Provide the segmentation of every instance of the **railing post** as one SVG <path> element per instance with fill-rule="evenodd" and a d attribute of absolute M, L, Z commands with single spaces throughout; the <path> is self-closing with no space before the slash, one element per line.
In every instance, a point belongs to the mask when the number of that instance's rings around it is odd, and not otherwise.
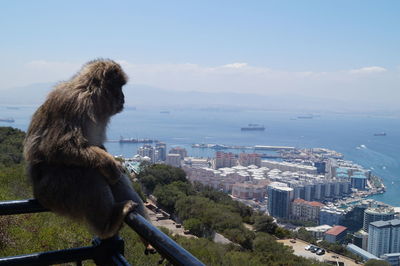
<path fill-rule="evenodd" d="M 117 265 L 115 266 L 124 265 L 131 265 L 128 263 L 123 261 L 119 258 L 124 256 L 124 243 L 123 239 L 118 236 L 115 236 L 107 239 L 103 239 L 97 238 L 93 239 L 92 243 L 95 248 L 94 259 L 96 265 Z"/>
<path fill-rule="evenodd" d="M 148 222 L 145 218 L 138 214 L 134 212 L 130 212 L 125 218 L 125 223 L 131 227 L 134 231 L 147 241 L 164 257 L 170 262 L 174 265 L 185 266 L 199 266 L 204 264 L 190 253 L 178 244 L 157 228 Z"/>

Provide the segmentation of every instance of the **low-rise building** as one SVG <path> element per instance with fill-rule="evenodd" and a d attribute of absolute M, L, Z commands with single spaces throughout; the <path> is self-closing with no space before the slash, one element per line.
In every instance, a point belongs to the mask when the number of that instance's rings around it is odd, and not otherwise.
<path fill-rule="evenodd" d="M 206 158 L 205 158 L 186 157 L 185 156 L 183 164 L 186 166 L 194 168 L 209 168 L 211 165 L 210 159 Z"/>
<path fill-rule="evenodd" d="M 166 160 L 166 164 L 171 165 L 169 166 L 180 167 L 181 165 L 181 155 L 179 154 L 168 154 Z"/>
<path fill-rule="evenodd" d="M 263 166 L 267 167 L 271 169 L 277 169 L 282 171 L 299 172 L 315 175 L 317 174 L 317 168 L 313 166 L 307 165 L 297 164 L 286 162 L 282 162 L 267 160 L 262 160 L 261 162 L 261 166 Z"/>
<path fill-rule="evenodd" d="M 312 221 L 318 223 L 321 208 L 325 206 L 325 205 L 319 202 L 313 201 L 308 201 L 298 198 L 293 201 L 292 206 L 292 214 L 291 212 L 292 219 L 295 219 L 305 221 Z"/>
<path fill-rule="evenodd" d="M 187 152 L 185 148 L 179 147 L 174 147 L 169 150 L 169 154 L 178 154 L 180 155 L 180 159 L 183 160 L 186 156 L 187 158 Z"/>
<path fill-rule="evenodd" d="M 345 210 L 334 207 L 330 207 L 326 206 L 321 209 L 320 212 L 319 224 L 327 224 L 332 226 L 337 225 L 339 225 L 346 213 L 346 211 Z"/>
<path fill-rule="evenodd" d="M 325 232 L 325 236 L 324 238 L 326 241 L 331 243 L 340 242 L 343 240 L 347 233 L 347 227 L 346 227 L 338 225 L 331 228 L 331 229 Z"/>
<path fill-rule="evenodd" d="M 390 253 L 382 255 L 381 256 L 380 258 L 388 262 L 392 266 L 400 266 L 400 253 Z"/>
<path fill-rule="evenodd" d="M 359 256 L 364 260 L 367 261 L 371 259 L 379 260 L 380 259 L 376 256 L 372 254 L 365 250 L 364 250 L 357 246 L 353 244 L 348 244 L 345 248 L 354 254 L 355 254 Z"/>
<path fill-rule="evenodd" d="M 312 234 L 314 238 L 319 239 L 323 239 L 325 235 L 325 232 L 331 229 L 333 227 L 329 225 L 319 225 L 321 226 L 311 227 L 306 227 L 305 229 Z"/>
<path fill-rule="evenodd" d="M 266 187 L 268 186 L 262 185 L 251 184 L 245 183 L 237 183 L 232 186 L 232 195 L 235 197 L 242 199 L 254 199 L 258 201 L 263 201 L 265 197 L 266 193 Z"/>

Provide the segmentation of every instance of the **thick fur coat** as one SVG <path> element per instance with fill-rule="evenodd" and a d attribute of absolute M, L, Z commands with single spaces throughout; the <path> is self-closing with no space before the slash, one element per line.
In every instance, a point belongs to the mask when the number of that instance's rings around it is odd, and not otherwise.
<path fill-rule="evenodd" d="M 57 213 L 79 220 L 83 220 L 87 222 L 94 233 L 103 238 L 111 237 L 117 233 L 126 214 L 133 209 L 148 218 L 142 202 L 137 194 L 133 189 L 127 176 L 122 174 L 119 163 L 105 149 L 103 145 L 106 137 L 106 128 L 111 116 L 123 110 L 124 98 L 122 87 L 128 80 L 120 65 L 113 61 L 100 59 L 89 62 L 74 76 L 70 80 L 58 84 L 34 114 L 24 144 L 24 155 L 28 165 L 28 174 L 32 182 L 34 195 L 42 205 Z"/>

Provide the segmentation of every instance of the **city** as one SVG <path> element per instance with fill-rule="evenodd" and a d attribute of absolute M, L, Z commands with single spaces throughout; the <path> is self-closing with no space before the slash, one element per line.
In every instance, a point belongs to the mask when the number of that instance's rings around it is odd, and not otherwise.
<path fill-rule="evenodd" d="M 274 218 L 278 225 L 294 231 L 303 227 L 318 241 L 326 241 L 330 243 L 341 243 L 346 245 L 346 249 L 366 261 L 370 259 L 383 259 L 394 265 L 400 260 L 400 209 L 366 197 L 385 192 L 385 187 L 381 179 L 370 170 L 345 159 L 343 155 L 335 151 L 323 148 L 297 149 L 293 147 L 266 146 L 256 145 L 252 153 L 244 153 L 243 147 L 220 145 L 203 145 L 203 148 L 215 149 L 215 157 L 203 158 L 191 157 L 184 147 L 172 147 L 167 152 L 167 143 L 157 142 L 153 145 L 145 144 L 137 150 L 137 154 L 132 158 L 124 158 L 125 166 L 133 173 L 138 173 L 141 162 L 159 163 L 182 168 L 192 183 L 197 182 L 227 194 L 232 198 Z M 233 150 L 243 149 L 240 153 L 221 151 L 229 148 Z M 265 156 L 264 152 L 269 152 L 269 156 Z"/>

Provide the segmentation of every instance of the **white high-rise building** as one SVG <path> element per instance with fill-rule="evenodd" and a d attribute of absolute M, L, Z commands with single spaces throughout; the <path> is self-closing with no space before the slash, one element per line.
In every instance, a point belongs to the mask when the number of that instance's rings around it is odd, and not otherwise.
<path fill-rule="evenodd" d="M 373 222 L 369 224 L 368 250 L 371 253 L 378 257 L 384 254 L 395 253 L 400 253 L 400 220 L 395 218 L 394 220 L 384 221 L 379 221 Z"/>
<path fill-rule="evenodd" d="M 137 154 L 138 154 L 143 157 L 149 157 L 151 162 L 151 163 L 155 163 L 155 150 L 153 146 L 148 144 L 146 144 L 139 148 L 138 147 Z"/>
<path fill-rule="evenodd" d="M 157 142 L 155 146 L 156 156 L 156 161 L 166 161 L 167 148 L 166 144 L 162 142 Z"/>

